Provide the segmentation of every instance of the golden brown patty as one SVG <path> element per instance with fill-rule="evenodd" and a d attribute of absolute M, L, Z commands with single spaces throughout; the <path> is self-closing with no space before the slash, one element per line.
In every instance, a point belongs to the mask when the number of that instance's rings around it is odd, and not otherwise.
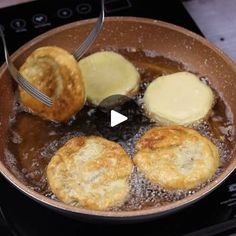
<path fill-rule="evenodd" d="M 63 49 L 56 47 L 49 46 L 47 47 L 42 47 L 35 50 L 27 59 L 20 69 L 20 73 L 32 84 L 41 91 L 53 99 L 53 106 L 50 108 L 38 101 L 20 88 L 20 97 L 23 104 L 31 109 L 35 113 L 47 119 L 62 122 L 67 120 L 83 107 L 85 100 L 85 91 L 83 82 L 81 78 L 81 74 L 76 61 L 73 56 Z"/>
<path fill-rule="evenodd" d="M 219 154 L 215 145 L 209 140 L 201 135 L 195 130 L 178 126 L 169 126 L 171 127 L 153 128 L 146 132 L 136 145 L 137 152 L 134 158 L 134 162 L 150 181 L 164 188 L 172 190 L 181 189 L 185 190 L 194 188 L 212 177 L 216 171 L 219 165 Z"/>
<path fill-rule="evenodd" d="M 88 137 L 75 137 L 68 141 L 63 147 L 58 150 L 51 160 L 48 166 L 47 171 L 48 182 L 53 193 L 62 201 L 68 204 L 96 210 L 105 210 L 122 203 L 127 197 L 129 192 L 128 179 L 132 171 L 132 163 L 129 157 L 122 147 L 118 144 L 100 137 L 92 136 Z"/>

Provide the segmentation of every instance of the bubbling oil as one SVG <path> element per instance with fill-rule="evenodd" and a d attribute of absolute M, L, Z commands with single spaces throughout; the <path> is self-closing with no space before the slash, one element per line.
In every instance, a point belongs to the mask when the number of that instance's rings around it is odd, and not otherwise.
<path fill-rule="evenodd" d="M 10 127 L 8 141 L 8 148 L 5 152 L 5 164 L 13 173 L 17 178 L 26 184 L 32 189 L 52 199 L 58 200 L 48 187 L 46 176 L 46 168 L 51 158 L 58 149 L 67 141 L 73 137 L 84 135 L 101 135 L 96 128 L 94 114 L 97 108 L 86 106 L 65 124 L 56 123 L 44 120 L 37 116 L 31 114 L 23 107 L 16 102 L 15 110 L 10 120 Z M 130 193 L 128 199 L 121 205 L 112 209 L 113 211 L 136 210 L 165 205 L 171 202 L 179 200 L 193 194 L 221 174 L 229 161 L 232 148 L 231 143 L 233 135 L 233 128 L 232 117 L 229 109 L 221 98 L 216 93 L 216 103 L 210 115 L 208 120 L 194 125 L 193 128 L 211 140 L 219 149 L 221 164 L 214 176 L 205 183 L 190 191 L 168 191 L 163 189 L 147 180 L 144 175 L 135 168 L 129 180 L 130 188 Z M 159 76 L 187 70 L 183 65 L 163 57 L 154 52 L 146 51 L 137 51 L 134 49 L 124 49 L 120 50 L 116 50 L 124 56 L 136 66 L 141 76 L 141 81 L 140 90 L 135 99 L 138 105 L 142 108 L 144 92 L 151 81 Z M 139 130 L 133 137 L 126 140 L 117 140 L 133 159 L 136 143 L 146 131 L 157 124 L 151 121 L 142 123 Z M 209 83 L 206 77 L 201 78 L 205 83 Z"/>

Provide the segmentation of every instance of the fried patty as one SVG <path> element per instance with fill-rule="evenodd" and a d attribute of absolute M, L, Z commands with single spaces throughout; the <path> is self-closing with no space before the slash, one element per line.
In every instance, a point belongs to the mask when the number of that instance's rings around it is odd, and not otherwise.
<path fill-rule="evenodd" d="M 79 61 L 78 65 L 82 73 L 83 78 L 85 83 L 87 97 L 89 102 L 95 105 L 98 105 L 106 98 L 113 95 L 122 95 L 133 96 L 138 92 L 139 88 L 140 76 L 134 65 L 121 55 L 117 53 L 110 51 L 103 51 L 94 53 L 86 57 Z"/>
<path fill-rule="evenodd" d="M 212 177 L 216 171 L 220 163 L 218 150 L 216 146 L 208 139 L 199 134 L 197 131 L 179 126 L 172 126 L 168 127 L 162 127 L 152 128 L 143 135 L 136 145 L 136 153 L 134 158 L 134 162 L 138 168 L 151 182 L 169 190 L 176 190 L 180 189 L 187 190 L 195 188 Z"/>
<path fill-rule="evenodd" d="M 81 75 L 81 73 L 73 56 L 68 52 L 61 48 L 53 46 L 49 46 L 45 47 L 41 47 L 35 50 L 26 60 L 20 69 L 20 73 L 33 85 L 41 91 L 53 99 L 53 107 L 48 107 L 29 95 L 26 91 L 19 87 L 21 102 L 35 113 L 40 116 L 49 120 L 64 122 L 71 118 L 72 116 L 82 108 L 85 102 L 85 90 L 83 81 Z"/>
<path fill-rule="evenodd" d="M 92 136 L 84 137 L 75 137 L 68 141 L 64 146 L 60 148 L 52 158 L 47 168 L 47 177 L 49 185 L 52 191 L 57 197 L 60 200 L 68 204 L 80 207 L 97 210 L 106 210 L 121 204 L 125 201 L 129 193 L 129 187 L 128 180 L 133 168 L 132 162 L 127 154 L 122 147 L 118 144 L 100 137 Z"/>
<path fill-rule="evenodd" d="M 208 117 L 212 108 L 214 104 L 214 95 L 210 87 L 205 84 L 195 75 L 189 72 L 179 72 L 159 77 L 153 81 L 151 83 L 146 90 L 144 96 L 144 107 L 148 116 L 155 121 L 164 126 L 169 125 L 190 125 L 194 123 L 198 122 Z"/>

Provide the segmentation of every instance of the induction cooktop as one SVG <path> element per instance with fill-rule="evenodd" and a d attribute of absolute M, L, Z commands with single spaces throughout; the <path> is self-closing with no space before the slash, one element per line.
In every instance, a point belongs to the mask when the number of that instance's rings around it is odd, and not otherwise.
<path fill-rule="evenodd" d="M 236 172 L 217 189 L 203 199 L 179 212 L 173 214 L 167 217 L 150 221 L 124 225 L 98 224 L 92 224 L 74 220 L 61 215 L 45 207 L 40 205 L 17 190 L 0 175 L 0 236 L 6 236 L 10 235 L 19 236 L 27 236 L 68 235 L 72 236 L 97 234 L 98 235 L 111 235 L 115 234 L 124 235 L 130 234 L 135 235 L 222 235 L 229 235 L 236 232 Z M 91 0 L 79 0 L 55 1 L 51 0 L 49 1 L 36 1 L 11 7 L 0 9 L 0 24 L 4 31 L 7 39 L 9 50 L 12 53 L 23 44 L 38 35 L 58 26 L 83 19 L 97 17 L 99 13 L 99 1 Z M 151 0 L 147 1 L 129 0 L 105 0 L 105 6 L 106 16 L 118 16 L 116 15 L 146 17 L 165 21 L 179 25 L 197 33 L 202 34 L 185 9 L 180 1 L 176 0 L 165 0 L 159 1 Z M 3 63 L 3 53 L 0 53 L 0 63 Z"/>

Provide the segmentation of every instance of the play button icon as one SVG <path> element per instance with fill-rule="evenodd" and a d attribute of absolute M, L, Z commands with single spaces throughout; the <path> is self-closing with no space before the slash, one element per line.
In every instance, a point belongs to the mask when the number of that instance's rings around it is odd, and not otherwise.
<path fill-rule="evenodd" d="M 143 111 L 137 104 L 134 99 L 132 99 L 126 96 L 120 95 L 113 95 L 103 100 L 98 106 L 94 115 L 95 124 L 98 131 L 103 137 L 111 140 L 118 141 L 126 141 L 134 137 L 134 136 L 139 130 L 141 126 L 150 120 L 145 116 Z"/>
<path fill-rule="evenodd" d="M 116 110 L 111 110 L 111 113 L 110 126 L 113 127 L 120 124 L 128 119 L 128 117 L 121 114 L 121 113 L 114 111 Z"/>

